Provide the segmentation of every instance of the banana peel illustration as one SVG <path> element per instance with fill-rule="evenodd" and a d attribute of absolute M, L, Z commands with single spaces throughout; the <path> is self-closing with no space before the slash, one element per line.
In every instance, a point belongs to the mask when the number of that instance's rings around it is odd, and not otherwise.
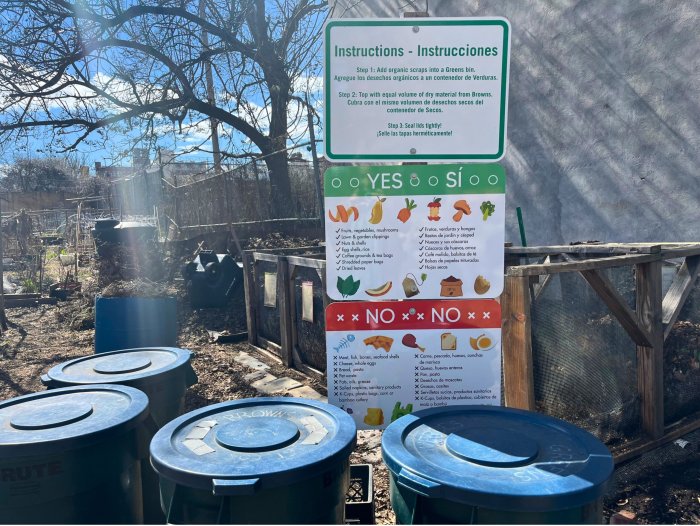
<path fill-rule="evenodd" d="M 377 202 L 373 206 L 371 212 L 371 216 L 369 220 L 369 224 L 378 224 L 382 221 L 383 215 L 383 204 L 386 200 L 386 198 L 377 197 Z"/>
<path fill-rule="evenodd" d="M 336 215 L 333 214 L 332 210 L 328 210 L 328 216 L 332 222 L 341 222 L 345 223 L 349 222 L 352 217 L 352 221 L 357 221 L 359 217 L 359 213 L 357 208 L 353 206 L 347 208 L 343 205 L 337 205 L 336 210 Z"/>

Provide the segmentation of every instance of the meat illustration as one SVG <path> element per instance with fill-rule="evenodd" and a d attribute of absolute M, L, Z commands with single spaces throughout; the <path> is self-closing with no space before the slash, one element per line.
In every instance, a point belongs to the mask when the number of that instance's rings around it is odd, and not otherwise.
<path fill-rule="evenodd" d="M 416 338 L 413 334 L 407 333 L 402 339 L 402 344 L 410 348 L 414 348 L 424 352 L 425 348 L 418 345 Z"/>

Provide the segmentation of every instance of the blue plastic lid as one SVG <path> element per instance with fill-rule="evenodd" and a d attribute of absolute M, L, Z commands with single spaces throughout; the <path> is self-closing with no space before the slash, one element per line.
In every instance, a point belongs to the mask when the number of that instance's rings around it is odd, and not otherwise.
<path fill-rule="evenodd" d="M 356 441 L 356 426 L 353 419 L 343 410 L 321 402 L 303 399 L 274 397 L 276 398 L 256 398 L 226 402 L 206 407 L 181 416 L 160 429 L 152 439 L 150 448 L 152 465 L 161 476 L 184 486 L 211 491 L 216 495 L 241 495 L 252 494 L 262 489 L 283 486 L 317 475 L 348 459 Z"/>
<path fill-rule="evenodd" d="M 0 458 L 49 454 L 80 448 L 128 432 L 148 417 L 148 398 L 143 392 L 131 387 L 115 385 L 92 385 L 61 388 L 23 396 L 0 402 Z"/>
<path fill-rule="evenodd" d="M 49 370 L 47 374 L 42 377 L 42 382 L 47 386 L 104 383 L 124 383 L 162 374 L 176 369 L 190 362 L 192 354 L 189 350 L 171 347 L 145 347 L 107 352 L 74 359 L 55 366 Z"/>
<path fill-rule="evenodd" d="M 398 483 L 424 496 L 444 499 L 481 507 L 514 511 L 548 511 L 572 508 L 590 503 L 604 494 L 614 468 L 611 452 L 593 435 L 566 422 L 545 415 L 514 409 L 490 406 L 450 406 L 422 410 L 400 418 L 388 426 L 382 436 L 382 452 L 384 461 Z"/>

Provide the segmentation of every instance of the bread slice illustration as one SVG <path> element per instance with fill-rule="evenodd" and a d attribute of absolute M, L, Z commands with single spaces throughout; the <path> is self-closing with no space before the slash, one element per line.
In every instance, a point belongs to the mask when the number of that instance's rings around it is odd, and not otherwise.
<path fill-rule="evenodd" d="M 446 350 L 453 351 L 457 349 L 457 343 L 456 336 L 451 333 L 442 333 L 441 336 L 441 350 Z"/>

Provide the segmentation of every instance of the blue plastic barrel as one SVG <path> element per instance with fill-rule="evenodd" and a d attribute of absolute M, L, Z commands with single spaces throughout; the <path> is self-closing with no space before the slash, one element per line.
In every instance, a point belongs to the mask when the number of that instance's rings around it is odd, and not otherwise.
<path fill-rule="evenodd" d="M 526 411 L 489 406 L 452 406 L 422 410 L 400 418 L 388 426 L 382 437 L 382 454 L 390 474 L 390 492 L 392 505 L 399 524 L 466 524 L 470 523 L 531 524 L 573 524 L 602 522 L 602 501 L 613 471 L 613 460 L 610 451 L 593 435 L 561 420 Z"/>
<path fill-rule="evenodd" d="M 197 377 L 191 366 L 192 354 L 189 350 L 167 347 L 120 350 L 74 359 L 55 366 L 42 376 L 41 381 L 50 389 L 70 386 L 103 383 L 128 385 L 147 393 L 150 403 L 150 413 L 155 424 L 147 437 L 148 443 L 156 430 L 183 413 L 187 388 L 197 382 Z M 142 482 L 144 506 L 144 522 L 149 523 L 162 523 L 166 520 L 161 510 L 158 477 L 146 459 L 142 467 Z"/>
<path fill-rule="evenodd" d="M 0 523 L 19 524 L 130 524 L 142 522 L 141 478 L 140 473 L 141 461 L 147 454 L 142 433 L 142 425 L 148 415 L 148 399 L 144 393 L 128 386 L 92 385 L 57 389 L 23 396 L 0 402 Z"/>
<path fill-rule="evenodd" d="M 151 463 L 160 476 L 162 500 L 169 524 L 344 524 L 345 494 L 349 484 L 349 456 L 356 442 L 356 427 L 352 418 L 341 409 L 316 401 L 292 398 L 252 398 L 213 405 L 184 415 L 169 423 L 156 434 L 151 443 Z"/>
<path fill-rule="evenodd" d="M 95 303 L 95 352 L 100 353 L 118 350 L 142 347 L 175 347 L 177 343 L 177 302 L 175 297 L 101 297 L 97 296 Z"/>

